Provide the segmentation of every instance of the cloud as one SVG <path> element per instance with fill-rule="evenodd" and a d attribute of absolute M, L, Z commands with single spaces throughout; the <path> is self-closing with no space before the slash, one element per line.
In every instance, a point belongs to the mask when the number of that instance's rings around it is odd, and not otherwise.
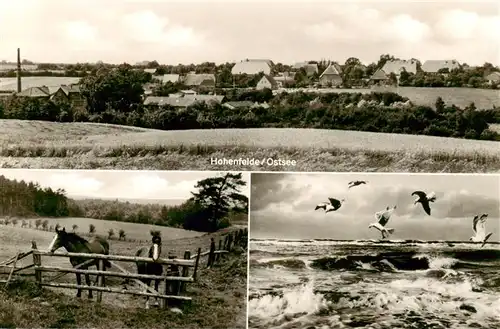
<path fill-rule="evenodd" d="M 84 46 L 88 46 L 88 43 L 94 42 L 98 37 L 98 32 L 97 28 L 85 21 L 73 21 L 65 23 L 65 36 L 69 39 L 73 41 L 79 41 L 75 44 L 84 44 Z"/>
<path fill-rule="evenodd" d="M 60 188 L 65 189 L 69 197 L 113 198 L 136 199 L 163 199 L 168 200 L 180 199 L 184 200 L 192 196 L 191 192 L 196 190 L 195 186 L 197 182 L 209 177 L 220 176 L 223 172 L 174 172 L 152 171 L 97 171 L 49 170 L 0 169 L 0 174 L 9 179 L 23 180 L 27 182 L 36 182 L 43 187 Z M 241 189 L 242 194 L 249 196 L 249 185 Z M 242 177 L 245 182 L 249 182 L 249 173 L 243 173 Z"/>
<path fill-rule="evenodd" d="M 157 14 L 149 10 L 144 10 L 125 15 L 122 19 L 123 26 L 126 34 L 130 36 L 134 41 L 142 43 L 149 43 L 158 44 L 161 46 L 198 46 L 202 41 L 201 35 L 197 35 L 192 28 L 176 25 L 171 25 L 167 18 L 158 16 Z"/>
<path fill-rule="evenodd" d="M 0 0 L 0 30 L 10 32 L 3 35 L 0 59 L 15 60 L 15 48 L 21 47 L 25 58 L 37 61 L 70 62 L 101 60 L 116 63 L 155 59 L 164 64 L 237 61 L 245 58 L 258 57 L 269 58 L 276 62 L 292 63 L 298 61 L 328 58 L 341 62 L 354 56 L 365 62 L 377 61 L 381 54 L 389 53 L 402 58 L 436 59 L 451 58 L 471 64 L 482 64 L 487 61 L 499 64 L 499 17 L 497 4 L 481 2 L 410 2 L 400 3 L 389 1 L 348 2 L 260 1 L 256 2 L 184 1 L 95 1 L 54 1 L 26 0 L 20 1 Z M 65 22 L 75 22 L 70 29 L 86 42 L 60 35 Z M 92 46 L 82 46 L 90 41 Z"/>
<path fill-rule="evenodd" d="M 49 186 L 55 189 L 61 188 L 65 190 L 68 194 L 81 195 L 86 195 L 98 193 L 104 187 L 104 183 L 94 178 L 89 177 L 85 177 L 85 175 L 80 173 L 55 173 L 47 176 L 47 178 L 43 180 L 43 185 Z"/>

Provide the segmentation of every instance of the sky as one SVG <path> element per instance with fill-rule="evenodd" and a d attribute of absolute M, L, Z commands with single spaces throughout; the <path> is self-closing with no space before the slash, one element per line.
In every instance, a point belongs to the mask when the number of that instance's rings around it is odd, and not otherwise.
<path fill-rule="evenodd" d="M 300 0 L 289 1 L 269 0 L 239 1 L 105 0 L 24 0 L 20 1 L 0 0 L 0 26 L 1 36 L 0 59 L 15 61 L 17 47 L 21 48 L 23 58 L 37 62 L 51 62 L 66 63 L 83 62 L 134 63 L 145 60 L 155 60 L 164 64 L 238 61 L 248 58 L 261 58 L 290 64 L 307 60 L 331 59 L 343 63 L 350 57 L 356 57 L 366 63 L 377 61 L 380 55 L 388 53 L 400 58 L 437 59 L 453 59 L 473 65 L 482 65 L 485 61 L 500 65 L 500 1 L 494 1 L 374 1 L 322 1 Z"/>
<path fill-rule="evenodd" d="M 472 219 L 476 214 L 489 213 L 489 218 L 486 224 L 487 230 L 493 233 L 491 241 L 500 241 L 500 175 L 459 175 L 384 174 L 307 174 L 293 173 L 289 174 L 253 173 L 251 177 L 250 238 L 305 239 L 379 239 L 381 234 L 375 229 L 369 229 L 367 225 L 376 221 L 374 213 L 388 207 L 397 206 L 386 227 L 396 229 L 390 239 L 449 240 L 467 240 L 473 235 L 472 226 Z M 415 196 L 411 196 L 412 191 L 421 190 L 427 193 L 435 192 L 437 200 L 431 204 L 431 216 L 426 215 L 420 204 L 414 205 Z M 313 210 L 318 203 L 328 201 L 329 197 L 346 200 L 337 211 L 325 214 L 323 210 Z M 348 189 L 348 181 L 365 179 L 369 183 Z"/>
<path fill-rule="evenodd" d="M 194 187 L 199 180 L 224 174 L 223 172 L 212 172 L 208 171 L 200 172 L 166 171 L 144 171 L 68 170 L 0 169 L 0 174 L 10 179 L 38 182 L 41 187 L 61 188 L 66 190 L 68 198 L 91 198 L 147 200 L 177 200 L 181 203 L 192 196 L 190 192 L 197 191 Z M 248 183 L 241 192 L 249 196 L 249 174 L 243 172 L 243 179 Z"/>

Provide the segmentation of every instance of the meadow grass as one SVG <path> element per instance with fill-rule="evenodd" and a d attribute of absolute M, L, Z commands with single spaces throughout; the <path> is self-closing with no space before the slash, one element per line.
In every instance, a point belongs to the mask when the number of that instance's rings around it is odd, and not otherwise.
<path fill-rule="evenodd" d="M 104 294 L 102 303 L 89 302 L 85 298 L 79 299 L 65 293 L 47 289 L 38 289 L 32 281 L 24 280 L 12 284 L 7 288 L 0 289 L 0 328 L 145 328 L 221 328 L 242 329 L 246 327 L 246 293 L 247 261 L 246 252 L 238 248 L 221 263 L 210 269 L 201 268 L 198 274 L 199 281 L 188 286 L 188 294 L 193 297 L 193 302 L 184 304 L 181 308 L 184 314 L 178 314 L 164 309 L 144 309 L 144 300 L 136 305 L 124 305 L 118 302 L 109 294 Z"/>
<path fill-rule="evenodd" d="M 182 314 L 156 309 L 144 310 L 144 299 L 127 295 L 103 294 L 103 301 L 100 305 L 86 300 L 86 292 L 83 299 L 75 299 L 76 290 L 50 288 L 39 290 L 28 277 L 16 284 L 10 285 L 8 289 L 0 289 L 0 328 L 36 327 L 41 328 L 89 327 L 96 328 L 156 328 L 160 327 L 175 328 L 245 328 L 246 320 L 246 292 L 247 262 L 246 251 L 237 246 L 234 251 L 223 261 L 210 269 L 205 268 L 206 259 L 201 260 L 198 275 L 198 282 L 188 284 L 187 294 L 193 298 L 192 303 L 186 303 L 181 306 Z M 4 226 L 2 230 L 3 238 L 10 236 L 15 237 L 2 246 L 1 260 L 7 259 L 17 251 L 27 251 L 30 239 L 36 240 L 42 250 L 50 241 L 54 233 L 24 228 Z M 175 239 L 164 239 L 162 254 L 173 253 L 181 258 L 185 250 L 190 250 L 193 254 L 199 247 L 203 251 L 208 250 L 212 236 L 217 241 L 223 238 L 225 234 L 241 227 L 235 226 L 210 234 L 193 237 L 187 236 Z M 110 240 L 111 254 L 133 256 L 138 249 L 145 246 L 145 242 Z M 57 257 L 42 257 L 43 265 L 67 267 L 71 266 L 67 258 Z M 123 284 L 123 279 L 107 278 L 107 286 L 119 286 Z M 74 283 L 75 279 L 72 274 L 61 278 L 58 282 Z M 135 272 L 135 265 L 131 263 L 119 263 L 127 270 Z M 148 225 L 135 224 L 139 226 L 144 226 L 143 230 L 149 232 Z M 30 259 L 25 259 L 19 266 L 28 264 Z M 128 289 L 137 289 L 137 287 L 128 287 Z"/>
<path fill-rule="evenodd" d="M 493 141 L 484 141 L 428 136 L 318 129 L 268 128 L 165 131 L 98 124 L 34 122 L 18 121 L 8 127 L 14 134 L 0 136 L 0 167 L 7 168 L 125 169 L 190 170 L 344 171 L 421 172 L 495 172 L 500 170 L 500 143 Z M 252 158 L 261 159 L 270 158 L 296 160 L 296 166 L 229 166 L 211 164 L 211 158 Z"/>

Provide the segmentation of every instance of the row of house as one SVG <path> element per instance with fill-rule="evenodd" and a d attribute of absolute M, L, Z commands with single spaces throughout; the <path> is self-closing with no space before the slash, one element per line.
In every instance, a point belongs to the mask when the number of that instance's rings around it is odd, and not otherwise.
<path fill-rule="evenodd" d="M 221 104 L 228 109 L 245 108 L 255 108 L 259 107 L 263 108 L 267 108 L 270 106 L 266 103 L 258 103 L 247 101 L 239 101 L 225 102 L 226 98 L 222 95 L 208 95 L 198 94 L 194 91 L 190 90 L 185 90 L 178 93 L 172 94 L 168 96 L 149 96 L 145 98 L 144 105 L 153 107 L 162 106 L 170 106 L 179 109 L 184 109 L 197 103 L 214 104 Z"/>
<path fill-rule="evenodd" d="M 417 60 L 394 60 L 386 62 L 382 68 L 378 70 L 371 76 L 370 80 L 376 83 L 383 83 L 388 80 L 391 73 L 395 74 L 398 79 L 403 71 L 414 74 L 417 74 Z M 436 74 L 445 69 L 449 71 L 460 68 L 460 64 L 455 60 L 429 60 L 423 63 L 421 67 L 423 72 Z M 500 72 L 493 72 L 485 77 L 489 84 L 500 83 Z"/>
<path fill-rule="evenodd" d="M 55 101 L 61 101 L 68 102 L 74 107 L 85 107 L 85 98 L 81 95 L 80 88 L 78 84 L 74 84 L 72 85 L 48 86 L 41 86 L 31 87 L 24 90 L 16 94 L 17 96 L 22 97 L 38 98 L 49 99 Z"/>

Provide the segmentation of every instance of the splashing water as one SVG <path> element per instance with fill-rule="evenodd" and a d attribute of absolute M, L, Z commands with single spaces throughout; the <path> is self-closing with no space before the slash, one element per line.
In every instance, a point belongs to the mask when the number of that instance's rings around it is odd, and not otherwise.
<path fill-rule="evenodd" d="M 410 248 L 406 245 L 380 246 L 369 245 L 359 246 L 337 244 L 334 248 L 320 244 L 316 247 L 307 242 L 308 256 L 297 256 L 302 251 L 295 241 L 293 247 L 276 245 L 270 247 L 283 258 L 293 254 L 295 260 L 277 268 L 259 267 L 254 270 L 256 277 L 250 277 L 249 328 L 269 329 L 348 328 L 380 329 L 405 328 L 460 329 L 478 328 L 487 329 L 500 328 L 500 257 L 495 250 L 456 248 L 451 250 L 446 246 L 436 246 L 422 253 L 421 246 Z M 296 266 L 296 262 L 308 259 L 307 266 Z M 304 284 L 304 278 L 310 279 Z"/>

